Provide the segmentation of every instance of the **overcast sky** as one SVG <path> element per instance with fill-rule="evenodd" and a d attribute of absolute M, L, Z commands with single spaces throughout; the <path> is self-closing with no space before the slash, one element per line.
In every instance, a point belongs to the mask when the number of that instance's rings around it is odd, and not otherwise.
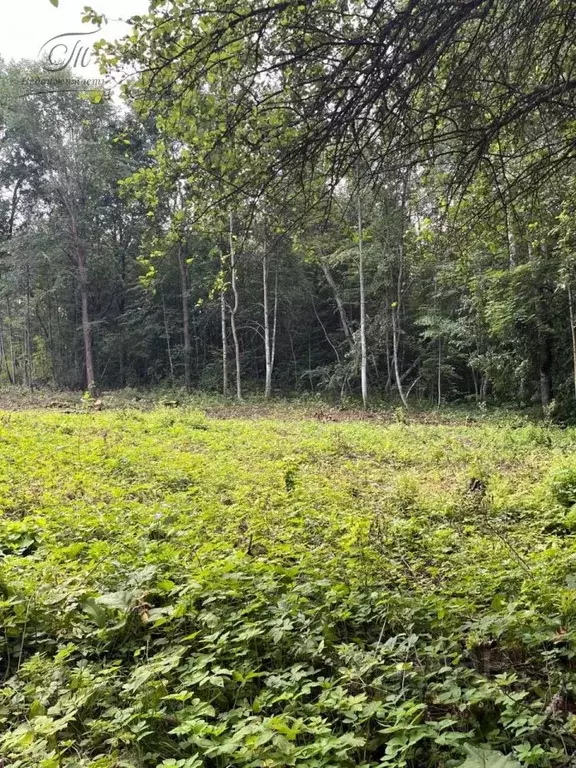
<path fill-rule="evenodd" d="M 111 21 L 97 36 L 85 38 L 65 37 L 62 41 L 63 45 L 68 45 L 68 51 L 72 51 L 78 40 L 78 46 L 88 45 L 87 41 L 104 38 L 113 39 L 123 36 L 129 30 L 129 26 L 119 19 L 126 19 L 133 15 L 146 12 L 149 0 L 60 0 L 59 7 L 55 9 L 48 0 L 21 0 L 3 3 L 0 31 L 0 55 L 5 61 L 24 59 L 38 60 L 41 47 L 50 39 L 63 34 L 89 31 L 92 27 L 81 23 L 83 8 L 88 5 L 110 17 Z M 98 77 L 98 70 L 93 64 L 85 67 L 77 66 L 74 71 L 81 75 L 88 77 Z M 66 49 L 60 46 L 58 53 L 63 54 Z"/>

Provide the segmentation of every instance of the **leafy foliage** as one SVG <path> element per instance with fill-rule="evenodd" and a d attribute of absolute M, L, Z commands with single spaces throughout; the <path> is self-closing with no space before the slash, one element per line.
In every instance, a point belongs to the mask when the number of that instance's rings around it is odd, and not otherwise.
<path fill-rule="evenodd" d="M 13 768 L 141 768 L 208 766 L 455 766 L 500 768 L 565 766 L 576 745 L 573 726 L 574 590 L 574 545 L 556 489 L 564 473 L 572 472 L 576 432 L 510 422 L 438 427 L 415 424 L 324 423 L 291 419 L 258 421 L 208 418 L 200 411 L 163 408 L 153 411 L 3 414 L 0 432 L 1 576 L 2 668 L 0 753 Z"/>

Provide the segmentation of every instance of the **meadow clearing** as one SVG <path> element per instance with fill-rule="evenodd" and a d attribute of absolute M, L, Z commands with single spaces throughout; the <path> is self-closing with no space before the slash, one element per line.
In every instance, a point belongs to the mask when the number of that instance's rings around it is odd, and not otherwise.
<path fill-rule="evenodd" d="M 181 768 L 241 766 L 372 767 L 463 766 L 467 768 L 570 765 L 576 746 L 574 679 L 576 634 L 576 429 L 531 424 L 516 417 L 430 424 L 409 418 L 390 422 L 319 419 L 282 409 L 268 418 L 238 418 L 238 410 L 207 415 L 203 408 L 162 408 L 62 413 L 45 409 L 0 413 L 0 591 L 0 755 L 6 768 Z"/>

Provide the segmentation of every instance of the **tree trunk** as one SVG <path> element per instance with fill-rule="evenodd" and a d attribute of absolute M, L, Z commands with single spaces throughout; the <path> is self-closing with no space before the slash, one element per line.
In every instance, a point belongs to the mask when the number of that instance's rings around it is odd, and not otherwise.
<path fill-rule="evenodd" d="M 84 348 L 84 358 L 87 390 L 92 397 L 96 397 L 96 385 L 94 369 L 92 342 L 92 329 L 89 314 L 89 288 L 87 263 L 84 245 L 80 238 L 74 209 L 65 201 L 70 220 L 73 241 L 75 248 L 75 253 L 81 296 L 81 318 Z"/>
<path fill-rule="evenodd" d="M 126 257 L 126 250 L 123 243 L 122 223 L 120 219 L 119 225 L 115 230 L 115 239 L 120 259 L 120 277 L 121 281 L 120 294 L 118 300 L 118 312 L 119 318 L 123 316 L 125 311 L 126 297 L 127 272 Z M 126 379 L 127 353 L 123 334 L 119 334 L 118 342 L 119 380 L 120 387 L 126 387 Z"/>
<path fill-rule="evenodd" d="M 469 365 L 472 376 L 472 379 L 474 387 L 475 401 L 479 403 L 479 394 L 477 378 L 476 373 L 474 367 L 471 365 Z"/>
<path fill-rule="evenodd" d="M 402 295 L 402 289 L 404 262 L 404 242 L 405 220 L 404 222 L 408 184 L 408 177 L 406 177 L 404 182 L 401 207 L 402 213 L 402 229 L 400 233 L 400 241 L 398 251 L 398 272 L 396 284 L 396 300 L 391 308 L 392 314 L 393 346 L 393 363 L 396 382 L 400 398 L 404 407 L 408 408 L 407 398 L 404 392 L 402 384 L 402 378 L 400 374 L 399 353 L 401 330 L 400 322 Z"/>
<path fill-rule="evenodd" d="M 298 372 L 298 361 L 296 355 L 294 346 L 294 342 L 290 327 L 288 327 L 287 330 L 291 348 L 291 353 L 294 370 L 294 385 L 295 389 L 297 388 L 299 383 Z"/>
<path fill-rule="evenodd" d="M 192 335 L 194 342 L 195 364 L 195 370 L 198 371 L 200 367 L 200 359 L 199 336 L 198 329 L 196 319 L 196 315 L 195 311 L 194 302 L 192 302 L 191 311 L 191 315 Z"/>
<path fill-rule="evenodd" d="M 266 252 L 263 257 L 262 265 L 263 273 L 263 300 L 264 322 L 265 363 L 265 391 L 264 395 L 265 399 L 270 399 L 272 387 L 272 359 L 270 325 L 268 298 L 268 260 Z"/>
<path fill-rule="evenodd" d="M 547 343 L 541 341 L 540 362 L 540 384 L 541 402 L 543 411 L 546 415 L 549 413 L 552 397 L 551 357 L 551 351 Z"/>
<path fill-rule="evenodd" d="M 239 303 L 239 299 L 237 287 L 237 278 L 235 256 L 233 237 L 233 215 L 230 210 L 229 219 L 229 241 L 230 255 L 231 277 L 231 284 L 233 296 L 233 303 L 230 313 L 230 321 L 234 345 L 236 369 L 236 390 L 238 402 L 242 400 L 241 369 L 241 358 L 238 334 L 237 333 L 236 320 Z"/>
<path fill-rule="evenodd" d="M 4 318 L 0 316 L 0 336 L 2 351 L 2 357 L 3 357 L 7 375 L 10 384 L 15 384 L 14 375 L 10 368 L 8 354 L 6 347 L 4 332 Z"/>
<path fill-rule="evenodd" d="M 440 338 L 438 341 L 438 364 L 437 377 L 438 399 L 438 407 L 441 407 L 442 398 L 442 341 Z"/>
<path fill-rule="evenodd" d="M 275 363 L 276 353 L 277 324 L 278 312 L 278 271 L 276 270 L 275 274 L 274 297 L 273 322 L 272 333 L 271 356 L 271 369 L 273 372 Z"/>
<path fill-rule="evenodd" d="M 10 216 L 8 230 L 9 228 L 9 237 L 12 238 L 14 233 L 14 228 L 15 220 L 19 199 L 19 191 L 21 186 L 23 182 L 23 179 L 19 179 L 16 183 L 15 187 L 13 191 Z"/>
<path fill-rule="evenodd" d="M 319 324 L 328 343 L 334 352 L 339 365 L 341 361 L 340 356 L 337 348 L 332 342 L 324 324 L 323 324 L 322 320 L 317 311 L 313 296 L 312 299 L 312 306 L 317 320 Z"/>
<path fill-rule="evenodd" d="M 327 282 L 333 292 L 339 314 L 340 320 L 345 337 L 351 351 L 354 349 L 354 343 L 347 316 L 346 311 L 336 284 L 329 268 L 325 261 L 321 259 L 320 264 L 321 267 Z"/>
<path fill-rule="evenodd" d="M 358 249 L 358 254 L 359 260 L 358 265 L 360 289 L 360 347 L 361 357 L 360 361 L 361 367 L 361 388 L 363 404 L 366 409 L 368 402 L 367 356 L 366 333 L 366 318 L 365 295 L 364 265 L 363 256 L 363 233 L 362 204 L 360 195 L 358 191 L 357 202 Z"/>
<path fill-rule="evenodd" d="M 536 325 L 536 344 L 538 357 L 537 361 L 539 373 L 539 385 L 542 410 L 545 416 L 549 415 L 550 407 L 553 396 L 552 371 L 552 344 L 547 324 L 545 299 L 541 287 L 542 274 L 541 269 L 546 266 L 547 248 L 546 244 L 542 244 L 542 264 L 537 263 L 534 257 L 530 241 L 530 233 L 528 233 L 528 252 L 531 265 L 535 289 L 534 294 L 534 313 Z"/>
<path fill-rule="evenodd" d="M 505 215 L 508 240 L 509 268 L 512 269 L 516 266 L 517 262 L 517 243 L 515 235 L 513 230 L 509 223 L 509 217 L 507 213 Z"/>
<path fill-rule="evenodd" d="M 5 347 L 4 343 L 3 322 L 1 315 L 0 316 L 0 371 L 1 373 L 2 363 L 7 362 L 6 359 Z M 9 377 L 10 383 L 12 383 L 10 376 Z M 6 365 L 8 373 L 10 371 Z"/>
<path fill-rule="evenodd" d="M 189 314 L 188 297 L 187 272 L 183 246 L 181 241 L 178 246 L 178 261 L 180 277 L 182 312 L 184 351 L 184 384 L 187 391 L 191 391 L 191 343 Z"/>
<path fill-rule="evenodd" d="M 162 298 L 163 320 L 167 349 L 168 360 L 169 362 L 170 374 L 172 385 L 174 382 L 174 368 L 169 329 L 167 318 L 164 294 L 162 290 Z"/>
<path fill-rule="evenodd" d="M 25 364 L 27 384 L 31 392 L 34 387 L 33 380 L 34 376 L 33 367 L 33 357 L 32 334 L 31 320 L 30 297 L 30 264 L 28 259 L 26 267 L 26 320 L 25 343 Z"/>
<path fill-rule="evenodd" d="M 391 388 L 392 384 L 392 367 L 390 357 L 390 341 L 389 326 L 387 318 L 385 324 L 385 342 L 386 364 L 387 378 L 385 388 L 385 393 L 388 394 Z"/>
<path fill-rule="evenodd" d="M 567 286 L 569 305 L 569 311 L 571 331 L 572 348 L 573 366 L 573 374 L 575 394 L 576 397 L 576 330 L 574 312 L 574 308 L 572 290 L 570 281 L 568 281 Z"/>
<path fill-rule="evenodd" d="M 8 330 L 8 335 L 10 355 L 10 360 L 12 371 L 12 376 L 8 370 L 8 374 L 12 384 L 17 384 L 17 371 L 16 360 L 14 351 L 14 347 L 12 327 L 12 319 L 9 299 L 7 297 L 7 308 Z M 8 368 L 8 362 L 7 364 L 7 370 Z"/>
<path fill-rule="evenodd" d="M 226 305 L 225 290 L 223 287 L 220 294 L 221 310 L 221 329 L 222 351 L 222 362 L 223 384 L 223 394 L 226 398 L 229 393 L 228 370 L 228 357 L 227 338 L 226 315 Z"/>
<path fill-rule="evenodd" d="M 393 358 L 393 363 L 395 379 L 399 395 L 403 405 L 407 409 L 407 400 L 403 390 L 402 382 L 402 378 L 400 374 L 399 359 L 399 343 L 401 330 L 399 317 L 400 305 L 399 301 L 400 297 L 400 293 L 398 293 L 398 301 L 391 308 L 391 312 L 393 339 L 393 348 L 392 352 Z M 401 278 L 399 278 L 399 285 Z"/>
<path fill-rule="evenodd" d="M 50 292 L 47 295 L 47 313 L 46 334 L 47 344 L 50 354 L 51 366 L 54 386 L 58 386 L 58 358 L 54 340 L 52 303 L 50 296 Z"/>
<path fill-rule="evenodd" d="M 86 383 L 88 392 L 92 397 L 96 397 L 96 387 L 92 348 L 92 333 L 89 315 L 89 296 L 86 264 L 82 247 L 78 248 L 78 262 L 80 283 L 81 297 L 82 327 L 85 358 Z"/>

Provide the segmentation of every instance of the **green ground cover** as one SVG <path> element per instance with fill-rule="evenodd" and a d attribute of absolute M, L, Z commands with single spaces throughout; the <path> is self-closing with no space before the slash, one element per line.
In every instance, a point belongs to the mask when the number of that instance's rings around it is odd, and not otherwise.
<path fill-rule="evenodd" d="M 208 417 L 201 410 L 161 408 L 61 414 L 42 411 L 0 414 L 0 675 L 0 755 L 6 768 L 181 768 L 243 766 L 369 767 L 461 766 L 465 768 L 569 765 L 576 748 L 576 506 L 576 430 L 509 422 L 435 425 L 286 418 L 249 419 Z"/>

